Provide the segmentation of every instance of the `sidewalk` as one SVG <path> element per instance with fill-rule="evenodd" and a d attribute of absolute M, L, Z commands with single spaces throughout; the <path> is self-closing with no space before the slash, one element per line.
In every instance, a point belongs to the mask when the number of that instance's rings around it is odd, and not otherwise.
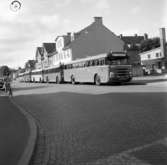
<path fill-rule="evenodd" d="M 0 127 L 1 132 L 0 141 L 0 164 L 5 165 L 18 165 L 24 154 L 29 140 L 31 131 L 28 120 L 27 119 L 14 104 L 10 101 L 9 97 L 6 96 L 0 91 Z M 4 97 L 1 97 L 1 96 L 5 96 Z"/>
<path fill-rule="evenodd" d="M 162 75 L 150 76 L 145 76 L 137 77 L 133 77 L 132 81 L 139 82 L 152 82 L 163 81 L 167 81 L 167 73 L 166 75 Z"/>

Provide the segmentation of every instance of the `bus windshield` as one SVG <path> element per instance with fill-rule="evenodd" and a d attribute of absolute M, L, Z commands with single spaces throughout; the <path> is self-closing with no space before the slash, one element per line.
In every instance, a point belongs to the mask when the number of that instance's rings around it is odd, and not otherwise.
<path fill-rule="evenodd" d="M 125 58 L 107 58 L 106 60 L 106 64 L 109 65 L 128 65 L 128 58 L 126 57 L 127 58 L 123 57 Z"/>

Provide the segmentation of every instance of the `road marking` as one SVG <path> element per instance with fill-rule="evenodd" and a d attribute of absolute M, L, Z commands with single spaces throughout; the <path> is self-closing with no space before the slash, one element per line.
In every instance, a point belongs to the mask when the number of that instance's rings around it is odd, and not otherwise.
<path fill-rule="evenodd" d="M 86 164 L 89 165 L 99 165 L 103 164 L 108 165 L 126 165 L 124 164 L 129 165 L 151 165 L 150 163 L 146 162 L 143 160 L 139 159 L 132 155 L 134 152 L 141 151 L 144 149 L 146 149 L 152 147 L 152 146 L 162 144 L 162 145 L 167 147 L 167 138 L 163 138 L 165 139 L 158 140 L 153 142 L 152 143 L 130 149 L 126 151 L 120 152 L 122 153 L 115 154 L 104 159 L 100 159 L 95 162 L 91 162 Z"/>

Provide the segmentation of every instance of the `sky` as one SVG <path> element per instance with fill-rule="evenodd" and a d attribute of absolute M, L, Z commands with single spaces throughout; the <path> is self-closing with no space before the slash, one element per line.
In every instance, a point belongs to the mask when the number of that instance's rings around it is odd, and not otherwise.
<path fill-rule="evenodd" d="M 132 35 L 137 34 L 142 35 L 147 32 L 150 37 L 159 36 L 159 27 L 167 27 L 167 1 L 163 0 L 90 0 L 19 0 L 21 3 L 21 9 L 15 12 L 10 9 L 10 5 L 13 0 L 0 0 L 0 65 L 7 65 L 13 68 L 23 67 L 26 61 L 30 59 L 35 59 L 36 46 L 42 46 L 42 42 L 53 42 L 58 35 L 63 35 L 69 32 L 77 32 L 93 22 L 93 17 L 98 16 L 102 16 L 104 25 L 117 35 L 123 34 L 124 35 Z"/>

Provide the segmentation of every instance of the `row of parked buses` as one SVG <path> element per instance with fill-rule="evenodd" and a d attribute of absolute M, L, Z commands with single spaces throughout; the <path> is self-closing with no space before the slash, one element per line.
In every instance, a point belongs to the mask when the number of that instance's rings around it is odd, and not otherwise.
<path fill-rule="evenodd" d="M 43 69 L 39 69 L 33 70 L 29 72 L 20 73 L 18 78 L 22 81 L 27 82 L 53 82 L 57 83 L 70 82 L 73 84 L 78 83 L 93 83 L 97 85 L 99 85 L 102 83 L 108 83 L 119 82 L 119 83 L 131 81 L 132 77 L 132 69 L 128 62 L 128 57 L 126 53 L 124 52 L 112 52 L 105 54 L 101 54 L 72 61 L 66 64 L 62 64 L 57 66 L 50 67 Z"/>

